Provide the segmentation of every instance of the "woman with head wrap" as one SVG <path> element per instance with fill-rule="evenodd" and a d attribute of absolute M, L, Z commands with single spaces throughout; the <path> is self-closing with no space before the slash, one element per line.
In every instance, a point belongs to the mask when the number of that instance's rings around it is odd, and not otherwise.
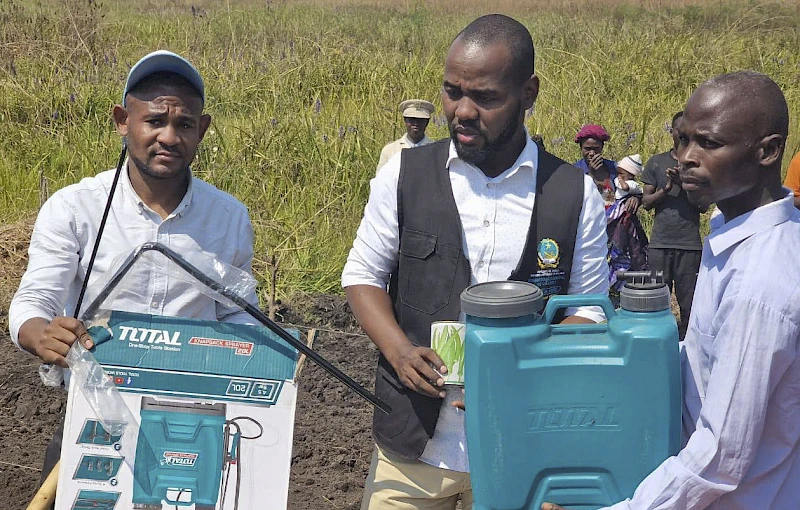
<path fill-rule="evenodd" d="M 586 124 L 576 133 L 575 142 L 579 144 L 583 157 L 574 164 L 576 166 L 592 177 L 608 208 L 614 201 L 614 195 L 616 188 L 614 182 L 617 176 L 616 165 L 614 161 L 603 158 L 602 154 L 605 142 L 609 140 L 610 136 L 602 126 L 597 124 Z"/>

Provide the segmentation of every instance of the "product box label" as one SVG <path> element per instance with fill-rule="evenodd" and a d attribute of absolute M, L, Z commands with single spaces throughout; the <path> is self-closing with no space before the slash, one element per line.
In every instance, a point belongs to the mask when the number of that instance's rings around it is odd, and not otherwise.
<path fill-rule="evenodd" d="M 225 510 L 286 509 L 296 396 L 294 376 L 299 353 L 267 328 L 114 311 L 105 320 L 87 325 L 96 345 L 92 353 L 118 389 L 125 406 L 130 410 L 134 423 L 126 423 L 122 432 L 104 430 L 100 418 L 75 383 L 70 384 L 56 510 L 92 508 L 114 509 L 143 508 L 149 509 L 186 508 Z M 297 338 L 300 333 L 289 330 Z"/>

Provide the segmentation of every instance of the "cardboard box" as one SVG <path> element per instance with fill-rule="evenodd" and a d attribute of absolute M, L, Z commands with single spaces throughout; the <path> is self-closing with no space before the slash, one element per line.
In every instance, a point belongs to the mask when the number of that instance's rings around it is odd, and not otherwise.
<path fill-rule="evenodd" d="M 137 423 L 126 424 L 120 435 L 106 432 L 88 401 L 72 380 L 67 405 L 56 510 L 99 509 L 140 509 L 185 508 L 225 510 L 286 509 L 297 389 L 293 379 L 299 353 L 266 328 L 114 311 L 105 323 L 92 325 L 89 330 L 96 344 L 93 354 L 115 384 Z"/>

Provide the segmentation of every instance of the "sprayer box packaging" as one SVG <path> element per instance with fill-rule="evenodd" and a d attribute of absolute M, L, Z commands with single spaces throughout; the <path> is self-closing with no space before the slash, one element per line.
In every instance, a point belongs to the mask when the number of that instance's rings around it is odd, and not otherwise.
<path fill-rule="evenodd" d="M 265 328 L 251 326 L 119 312 L 114 311 L 104 320 L 88 326 L 95 343 L 94 355 L 118 390 L 134 421 L 104 428 L 101 422 L 109 423 L 93 406 L 72 378 L 68 399 L 56 509 L 137 509 L 146 510 L 182 508 L 201 510 L 245 510 L 286 509 L 296 398 L 294 377 L 298 356 L 297 351 Z"/>

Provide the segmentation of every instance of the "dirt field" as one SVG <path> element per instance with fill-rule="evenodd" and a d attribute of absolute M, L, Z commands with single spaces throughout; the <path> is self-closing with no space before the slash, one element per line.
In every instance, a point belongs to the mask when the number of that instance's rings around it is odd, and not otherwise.
<path fill-rule="evenodd" d="M 371 455 L 371 407 L 347 388 L 309 361 L 301 373 L 295 426 L 288 508 L 293 510 L 322 509 L 355 509 L 359 507 Z M 61 391 L 44 387 L 39 380 L 36 359 L 14 349 L 6 334 L 0 340 L 0 503 L 4 510 L 25 509 L 37 487 L 44 450 L 59 420 L 66 396 Z M 366 386 L 372 388 L 377 351 L 365 336 L 319 331 L 314 349 Z M 297 298 L 291 310 L 284 306 L 279 317 L 288 322 L 357 333 L 358 329 L 342 298 L 327 296 Z M 7 312 L 3 303 L 3 316 Z"/>

